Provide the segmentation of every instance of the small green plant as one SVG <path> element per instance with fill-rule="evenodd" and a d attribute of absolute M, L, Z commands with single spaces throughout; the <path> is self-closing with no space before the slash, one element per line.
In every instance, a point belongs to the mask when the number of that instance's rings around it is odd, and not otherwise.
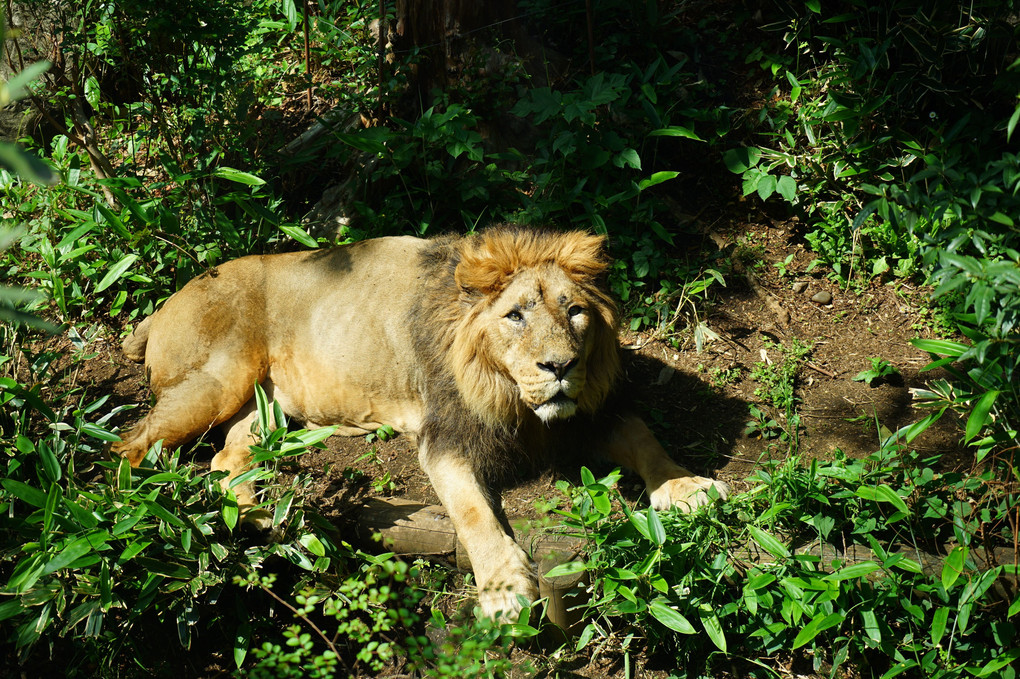
<path fill-rule="evenodd" d="M 395 430 L 389 425 L 384 425 L 373 432 L 366 434 L 365 438 L 366 442 L 370 443 L 376 440 L 384 442 L 394 438 L 397 434 Z"/>
<path fill-rule="evenodd" d="M 793 272 L 789 269 L 795 257 L 795 253 L 791 253 L 781 262 L 774 263 L 773 266 L 778 270 L 780 277 L 787 277 L 788 275 L 792 275 Z"/>
<path fill-rule="evenodd" d="M 748 410 L 752 419 L 747 422 L 744 431 L 745 436 L 768 440 L 775 439 L 782 439 L 787 437 L 786 432 L 775 419 L 767 411 L 760 408 L 753 404 L 748 404 Z"/>
<path fill-rule="evenodd" d="M 754 393 L 767 403 L 781 410 L 789 416 L 794 414 L 796 401 L 795 391 L 797 375 L 801 364 L 809 355 L 812 347 L 796 338 L 787 346 L 763 336 L 763 346 L 766 351 L 778 352 L 778 359 L 771 362 L 766 361 L 756 362 L 751 371 L 750 377 L 759 384 Z"/>
<path fill-rule="evenodd" d="M 296 620 L 282 632 L 283 642 L 267 641 L 253 651 L 254 664 L 244 675 L 264 679 L 314 677 L 321 679 L 379 673 L 399 659 L 425 677 L 485 677 L 502 676 L 514 666 L 505 655 L 510 637 L 489 619 L 458 619 L 455 626 L 436 608 L 429 619 L 419 613 L 425 591 L 417 586 L 418 571 L 392 555 L 374 556 L 361 554 L 364 564 L 330 592 L 309 589 L 296 595 L 293 604 L 278 597 L 272 590 L 274 578 L 250 576 L 235 579 L 240 586 L 260 589 L 285 605 Z M 437 645 L 421 632 L 428 625 L 446 635 L 445 641 Z"/>
<path fill-rule="evenodd" d="M 892 376 L 899 374 L 899 370 L 889 362 L 880 358 L 872 357 L 868 359 L 871 363 L 871 368 L 860 372 L 852 378 L 852 381 L 864 381 L 868 386 L 872 386 L 874 382 L 882 382 Z"/>
<path fill-rule="evenodd" d="M 709 379 L 712 386 L 718 389 L 733 385 L 739 382 L 742 376 L 742 368 L 736 364 L 727 368 L 715 367 L 709 370 Z"/>

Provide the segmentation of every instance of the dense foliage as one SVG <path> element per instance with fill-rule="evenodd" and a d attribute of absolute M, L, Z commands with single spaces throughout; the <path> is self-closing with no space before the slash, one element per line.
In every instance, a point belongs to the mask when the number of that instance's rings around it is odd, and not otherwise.
<path fill-rule="evenodd" d="M 617 261 L 611 279 L 634 328 L 698 346 L 712 333 L 700 319 L 713 289 L 737 272 L 730 258 L 687 248 L 697 220 L 677 213 L 672 198 L 700 207 L 729 196 L 703 196 L 699 176 L 732 179 L 764 209 L 798 216 L 818 270 L 849 287 L 901 277 L 927 284 L 951 313 L 947 339 L 916 341 L 948 375 L 916 396 L 931 414 L 885 439 L 869 460 L 816 463 L 798 459 L 796 376 L 811 347 L 794 339 L 778 364 L 754 367 L 758 398 L 786 415 L 779 421 L 752 404 L 749 430 L 782 446 L 789 460 L 757 472 L 748 492 L 688 517 L 620 507 L 612 476 L 563 489 L 563 523 L 589 540 L 585 563 L 593 591 L 573 652 L 620 654 L 628 670 L 634 652 L 663 653 L 679 676 L 772 675 L 781 662 L 836 676 L 848 666 L 878 676 L 1012 677 L 1020 651 L 1015 625 L 1020 599 L 999 585 L 1017 568 L 974 557 L 1016 544 L 1020 264 L 1019 55 L 1015 0 L 954 3 L 924 0 L 746 3 L 590 3 L 518 2 L 522 26 L 559 56 L 540 79 L 496 34 L 478 33 L 442 92 L 415 99 L 416 46 L 398 45 L 379 73 L 377 4 L 115 0 L 76 3 L 26 0 L 18 6 L 44 23 L 6 53 L 19 75 L 0 89 L 0 103 L 26 96 L 48 113 L 44 134 L 0 147 L 0 262 L 6 275 L 0 296 L 0 461 L 0 630 L 6 663 L 87 676 L 229 671 L 268 677 L 357 675 L 404 667 L 428 676 L 489 676 L 510 670 L 505 649 L 539 633 L 539 610 L 512 627 L 446 617 L 433 602 L 433 569 L 357 552 L 330 532 L 307 501 L 309 480 L 298 473 L 281 483 L 274 472 L 327 432 L 271 430 L 265 402 L 258 455 L 277 534 L 269 544 L 243 532 L 232 494 L 177 453 L 152 454 L 141 470 L 102 456 L 124 409 L 74 377 L 97 341 L 144 317 L 196 273 L 234 256 L 395 233 L 430 234 L 503 220 L 592 228 L 608 235 Z M 970 473 L 948 472 L 911 448 L 911 441 L 944 413 L 959 413 L 978 466 Z M 343 225 L 335 236 L 299 219 L 335 174 L 345 173 Z M 287 147 L 319 113 L 326 124 L 300 148 Z M 868 556 L 850 564 L 822 547 L 866 547 Z M 947 553 L 938 566 L 926 565 L 903 545 Z M 170 644 L 190 650 L 200 667 L 179 660 Z M 877 357 L 869 383 L 889 372 Z"/>

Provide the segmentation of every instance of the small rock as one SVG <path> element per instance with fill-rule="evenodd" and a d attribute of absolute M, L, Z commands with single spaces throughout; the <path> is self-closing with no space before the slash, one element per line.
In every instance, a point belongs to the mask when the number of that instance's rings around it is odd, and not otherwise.
<path fill-rule="evenodd" d="M 656 386 L 664 385 L 672 379 L 676 371 L 670 366 L 664 366 L 660 372 L 655 382 Z"/>
<path fill-rule="evenodd" d="M 808 283 L 804 281 L 793 282 L 792 288 L 793 292 L 798 294 L 803 292 L 807 287 Z"/>
<path fill-rule="evenodd" d="M 819 304 L 826 305 L 832 302 L 832 295 L 826 291 L 822 291 L 817 293 L 811 297 L 811 301 Z"/>

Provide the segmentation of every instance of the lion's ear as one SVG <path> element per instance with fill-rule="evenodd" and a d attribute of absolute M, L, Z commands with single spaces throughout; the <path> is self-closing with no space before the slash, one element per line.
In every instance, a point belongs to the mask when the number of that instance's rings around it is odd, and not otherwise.
<path fill-rule="evenodd" d="M 489 242 L 484 242 L 474 247 L 467 247 L 462 250 L 460 258 L 455 270 L 454 277 L 459 288 L 466 292 L 489 294 L 505 288 L 505 280 L 512 273 L 514 263 L 509 261 L 507 257 L 499 257 L 500 253 L 494 252 Z"/>
<path fill-rule="evenodd" d="M 606 236 L 591 234 L 579 230 L 562 235 L 563 240 L 557 259 L 557 264 L 569 275 L 576 278 L 595 278 L 604 273 L 609 266 L 610 260 L 606 251 Z"/>

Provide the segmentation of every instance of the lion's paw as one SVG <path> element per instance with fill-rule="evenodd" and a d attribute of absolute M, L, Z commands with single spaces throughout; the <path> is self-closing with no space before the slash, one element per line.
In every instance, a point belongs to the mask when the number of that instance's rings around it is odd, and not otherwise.
<path fill-rule="evenodd" d="M 685 512 L 691 512 L 696 508 L 707 504 L 716 496 L 721 499 L 726 499 L 729 492 L 729 486 L 724 482 L 700 476 L 687 476 L 668 479 L 650 492 L 650 504 L 658 511 L 663 511 L 675 506 Z"/>
<path fill-rule="evenodd" d="M 537 599 L 539 595 L 535 571 L 523 550 L 514 543 L 512 551 L 503 562 L 505 564 L 484 581 L 478 580 L 478 599 L 483 616 L 506 622 L 515 622 L 524 604 L 521 598 L 529 603 Z"/>

